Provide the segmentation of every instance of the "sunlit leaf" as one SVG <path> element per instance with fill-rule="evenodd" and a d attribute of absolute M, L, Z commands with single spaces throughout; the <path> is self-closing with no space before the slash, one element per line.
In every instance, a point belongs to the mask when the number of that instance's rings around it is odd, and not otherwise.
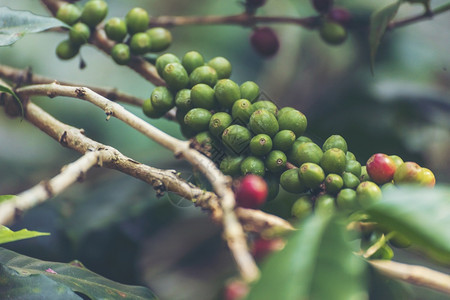
<path fill-rule="evenodd" d="M 5 226 L 0 225 L 0 244 L 26 239 L 35 237 L 40 236 L 51 235 L 48 233 L 46 233 L 34 231 L 29 231 L 26 229 L 22 229 L 18 231 L 13 231 L 8 228 Z"/>

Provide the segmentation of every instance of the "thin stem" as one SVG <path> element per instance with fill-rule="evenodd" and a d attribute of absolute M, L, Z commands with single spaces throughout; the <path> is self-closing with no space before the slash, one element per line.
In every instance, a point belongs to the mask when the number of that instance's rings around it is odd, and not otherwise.
<path fill-rule="evenodd" d="M 424 20 L 428 19 L 432 19 L 435 16 L 450 10 L 450 3 L 449 3 L 442 5 L 430 11 L 425 11 L 425 13 L 415 16 L 411 17 L 401 20 L 391 22 L 388 26 L 387 30 L 392 30 L 396 28 L 401 27 Z"/>

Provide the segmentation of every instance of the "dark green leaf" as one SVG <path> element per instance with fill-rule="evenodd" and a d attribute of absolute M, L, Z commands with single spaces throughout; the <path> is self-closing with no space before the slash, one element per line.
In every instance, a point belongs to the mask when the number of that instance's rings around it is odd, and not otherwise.
<path fill-rule="evenodd" d="M 370 54 L 371 70 L 373 74 L 375 56 L 381 40 L 384 34 L 389 23 L 396 15 L 400 5 L 403 1 L 399 0 L 381 9 L 376 11 L 371 15 L 370 24 L 369 36 Z"/>
<path fill-rule="evenodd" d="M 261 278 L 251 290 L 248 299 L 262 300 L 267 299 L 281 299 L 285 300 L 304 299 L 333 299 L 337 300 L 356 299 L 367 299 L 367 292 L 365 286 L 365 279 L 366 265 L 361 259 L 353 254 L 346 238 L 344 226 L 337 219 L 319 215 L 313 215 L 305 220 L 301 225 L 301 229 L 293 234 L 288 240 L 286 247 L 281 251 L 272 255 L 262 267 Z"/>
<path fill-rule="evenodd" d="M 61 263 L 43 261 L 15 253 L 15 252 L 0 248 L 0 265 L 4 270 L 12 270 L 4 273 L 9 275 L 6 277 L 0 276 L 0 294 L 11 292 L 6 288 L 11 285 L 22 287 L 23 294 L 13 294 L 16 296 L 11 298 L 5 297 L 0 297 L 0 299 L 35 299 L 26 297 L 36 289 L 40 289 L 41 285 L 44 284 L 48 287 L 45 292 L 46 297 L 42 297 L 38 299 L 65 299 L 67 298 L 59 296 L 59 292 L 65 292 L 66 287 L 72 291 L 83 294 L 93 299 L 158 299 L 149 289 L 142 287 L 125 285 L 109 280 L 94 273 L 87 269 L 80 263 L 71 263 L 67 264 Z M 51 281 L 54 283 L 52 286 L 48 283 Z M 80 299 L 71 297 L 67 299 Z M 15 275 L 13 271 L 18 272 Z"/>
<path fill-rule="evenodd" d="M 6 7 L 0 7 L 0 46 L 7 46 L 14 43 L 28 33 L 35 33 L 56 27 L 69 27 L 59 20 L 51 17 L 39 16 L 27 11 L 19 11 L 10 9 Z"/>
<path fill-rule="evenodd" d="M 450 263 L 450 188 L 446 187 L 435 187 L 434 189 L 415 187 L 405 187 L 397 189 L 390 189 L 385 192 L 383 196 L 383 200 L 375 204 L 368 209 L 369 214 L 384 227 L 398 232 L 404 235 L 414 243 L 420 246 L 434 258 Z"/>
<path fill-rule="evenodd" d="M 21 109 L 21 112 L 22 118 L 24 114 L 23 107 L 22 103 L 18 97 L 15 92 L 8 87 L 3 85 L 0 82 L 0 92 L 8 93 L 9 94 L 13 96 L 13 97 L 19 105 Z M 0 203 L 2 200 L 0 195 L 0 197 Z M 6 195 L 4 196 L 8 196 L 10 195 Z M 1 10 L 1 7 L 0 9 Z M 0 13 L 1 15 L 1 12 Z"/>
<path fill-rule="evenodd" d="M 28 231 L 27 229 L 23 229 L 15 232 L 4 226 L 0 225 L 0 244 L 26 239 L 35 237 L 39 236 L 50 235 L 49 233 L 46 233 L 34 231 Z"/>

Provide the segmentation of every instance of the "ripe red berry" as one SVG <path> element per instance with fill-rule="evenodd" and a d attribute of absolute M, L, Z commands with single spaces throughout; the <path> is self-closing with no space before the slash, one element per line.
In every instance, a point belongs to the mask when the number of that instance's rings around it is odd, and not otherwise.
<path fill-rule="evenodd" d="M 251 248 L 251 252 L 254 257 L 254 258 L 258 260 L 263 258 L 267 255 L 275 251 L 281 250 L 284 247 L 285 243 L 282 238 L 269 239 L 259 238 L 254 241 Z"/>
<path fill-rule="evenodd" d="M 345 24 L 349 22 L 351 18 L 351 14 L 350 13 L 347 9 L 334 7 L 336 8 L 332 8 L 328 14 L 328 18 L 333 21 L 341 24 Z"/>
<path fill-rule="evenodd" d="M 263 56 L 267 57 L 272 56 L 277 53 L 278 49 L 279 49 L 280 45 L 278 38 L 275 32 L 271 28 L 267 27 L 261 27 L 255 29 L 252 34 L 250 38 L 251 44 L 256 52 Z"/>
<path fill-rule="evenodd" d="M 380 153 L 372 155 L 369 159 L 366 164 L 367 171 L 369 175 L 374 182 L 378 184 L 383 184 L 389 182 L 393 179 L 394 174 L 396 170 L 396 166 L 394 160 L 386 154 Z"/>
<path fill-rule="evenodd" d="M 248 286 L 245 282 L 237 280 L 232 280 L 227 283 L 224 290 L 224 300 L 242 300 L 247 294 L 249 290 Z"/>
<path fill-rule="evenodd" d="M 312 0 L 312 4 L 315 9 L 319 12 L 322 13 L 329 11 L 333 4 L 333 0 Z"/>
<path fill-rule="evenodd" d="M 246 208 L 257 208 L 261 206 L 266 200 L 268 193 L 268 188 L 267 184 L 263 178 L 257 175 L 249 174 L 244 177 L 241 181 L 235 192 L 236 200 L 238 206 Z"/>

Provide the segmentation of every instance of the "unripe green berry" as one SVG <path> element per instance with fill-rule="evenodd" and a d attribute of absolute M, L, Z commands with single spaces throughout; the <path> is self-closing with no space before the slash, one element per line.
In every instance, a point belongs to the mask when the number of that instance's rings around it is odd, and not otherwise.
<path fill-rule="evenodd" d="M 201 83 L 192 87 L 191 92 L 191 98 L 193 106 L 196 107 L 204 108 L 210 110 L 211 110 L 217 106 L 217 102 L 215 98 L 215 92 L 213 88 L 208 85 Z"/>
<path fill-rule="evenodd" d="M 365 165 L 363 166 L 361 166 L 361 170 L 360 181 L 362 182 L 366 181 L 370 181 L 371 179 L 368 173 L 367 174 L 367 169 Z"/>
<path fill-rule="evenodd" d="M 189 75 L 190 74 L 191 74 L 193 70 L 199 67 L 204 65 L 204 61 L 203 57 L 199 52 L 195 51 L 189 51 L 183 56 L 182 60 L 182 64 L 185 68 Z"/>
<path fill-rule="evenodd" d="M 212 115 L 208 110 L 201 108 L 195 108 L 193 109 L 192 109 L 186 114 L 184 119 L 184 123 L 192 129 L 197 132 L 200 132 L 208 130 L 209 126 L 210 118 L 211 120 Z"/>
<path fill-rule="evenodd" d="M 150 51 L 151 47 L 151 42 L 150 38 L 146 33 L 140 32 L 132 35 L 131 38 L 129 45 L 130 45 L 130 49 L 132 54 L 137 55 L 142 55 Z"/>
<path fill-rule="evenodd" d="M 60 59 L 65 60 L 71 59 L 77 55 L 79 51 L 79 47 L 78 45 L 74 45 L 70 40 L 65 40 L 58 44 L 58 45 L 56 49 L 56 54 Z"/>
<path fill-rule="evenodd" d="M 308 216 L 312 213 L 312 206 L 311 202 L 310 197 L 309 195 L 304 195 L 295 201 L 291 209 L 291 215 L 296 218 L 300 220 L 303 219 Z"/>
<path fill-rule="evenodd" d="M 268 201 L 270 201 L 276 198 L 279 193 L 280 182 L 279 175 L 266 172 L 264 179 L 266 181 L 268 188 L 267 202 Z M 267 163 L 266 166 L 267 168 Z"/>
<path fill-rule="evenodd" d="M 249 100 L 245 99 L 240 99 L 236 101 L 235 101 L 233 105 L 231 110 L 233 119 L 238 121 L 244 124 L 247 124 L 249 120 L 251 115 L 254 111 L 254 108 Z"/>
<path fill-rule="evenodd" d="M 396 167 L 397 168 L 402 164 L 404 163 L 403 159 L 396 155 L 390 155 L 389 157 L 393 160 Z"/>
<path fill-rule="evenodd" d="M 190 73 L 189 78 L 189 84 L 191 87 L 195 85 L 200 83 L 204 83 L 212 87 L 214 87 L 218 80 L 217 74 L 216 70 L 209 66 L 201 66 L 196 68 Z"/>
<path fill-rule="evenodd" d="M 249 127 L 252 132 L 256 134 L 264 133 L 272 137 L 279 131 L 279 126 L 277 120 L 273 114 L 268 111 L 264 109 L 259 109 L 254 112 L 251 116 L 249 122 Z"/>
<path fill-rule="evenodd" d="M 312 142 L 312 140 L 308 137 L 305 136 L 301 136 L 297 138 L 295 142 L 301 143 Z"/>
<path fill-rule="evenodd" d="M 342 177 L 336 174 L 331 174 L 328 174 L 325 179 L 325 185 L 327 193 L 332 194 L 337 194 L 343 187 L 344 183 Z"/>
<path fill-rule="evenodd" d="M 146 32 L 149 36 L 151 40 L 151 47 L 150 51 L 155 52 L 159 52 L 165 50 L 171 45 L 172 41 L 172 35 L 170 31 L 165 28 L 161 27 L 153 27 L 155 28 L 148 29 Z"/>
<path fill-rule="evenodd" d="M 420 182 L 420 173 L 422 168 L 416 163 L 414 162 L 405 162 L 399 166 L 396 170 L 394 174 L 394 183 L 397 184 L 405 184 L 403 183 L 412 184 L 419 184 Z"/>
<path fill-rule="evenodd" d="M 319 163 L 325 172 L 327 174 L 331 173 L 340 174 L 345 170 L 346 162 L 346 157 L 345 152 L 340 149 L 336 148 L 332 148 L 326 151 L 325 151 Z"/>
<path fill-rule="evenodd" d="M 240 166 L 245 157 L 241 156 L 227 156 L 221 161 L 220 165 L 220 169 L 223 174 L 231 176 L 237 176 L 241 174 L 241 170 Z"/>
<path fill-rule="evenodd" d="M 264 134 L 258 134 L 251 139 L 250 144 L 249 144 L 252 155 L 257 156 L 262 156 L 268 153 L 272 150 L 272 140 L 268 135 Z"/>
<path fill-rule="evenodd" d="M 112 49 L 111 50 L 111 55 L 113 59 L 116 63 L 120 65 L 124 65 L 128 63 L 130 60 L 130 50 L 128 45 L 121 43 L 117 43 L 119 44 L 114 45 Z"/>
<path fill-rule="evenodd" d="M 127 28 L 126 23 L 123 19 L 116 17 L 115 17 L 108 20 L 105 25 L 105 32 L 108 38 L 111 40 L 118 42 L 122 42 L 125 37 L 126 37 L 127 33 Z"/>
<path fill-rule="evenodd" d="M 263 177 L 265 174 L 265 166 L 263 161 L 259 158 L 253 156 L 249 156 L 243 160 L 240 167 L 241 167 L 241 171 L 242 175 L 252 174 L 257 175 Z"/>
<path fill-rule="evenodd" d="M 106 16 L 108 12 L 108 6 L 106 2 L 102 0 L 89 0 L 85 5 L 82 11 L 81 17 L 80 20 L 87 25 L 92 28 L 99 24 Z"/>
<path fill-rule="evenodd" d="M 61 5 L 58 10 L 56 14 L 56 18 L 69 25 L 72 25 L 76 23 L 80 19 L 81 15 L 81 10 L 75 5 L 70 3 L 66 3 L 62 5 Z"/>
<path fill-rule="evenodd" d="M 205 132 L 201 132 L 195 135 L 194 140 L 203 147 L 207 147 L 211 148 L 211 147 L 214 142 L 214 138 L 209 131 L 203 131 Z"/>
<path fill-rule="evenodd" d="M 298 170 L 296 169 L 289 169 L 281 174 L 280 180 L 280 184 L 283 188 L 285 190 L 288 192 L 293 193 L 301 193 L 305 191 L 306 191 L 306 186 L 301 182 L 299 177 Z"/>
<path fill-rule="evenodd" d="M 290 130 L 281 130 L 274 136 L 273 143 L 273 148 L 277 150 L 285 151 L 285 152 L 289 151 L 292 147 L 292 146 L 296 139 L 296 136 L 294 132 Z"/>
<path fill-rule="evenodd" d="M 347 161 L 354 160 L 356 160 L 356 158 L 354 154 L 352 152 L 348 151 L 346 153 L 346 157 Z"/>
<path fill-rule="evenodd" d="M 348 155 L 346 155 L 346 162 L 345 171 L 353 174 L 359 178 L 361 175 L 361 165 L 358 161 L 354 160 L 348 160 Z"/>
<path fill-rule="evenodd" d="M 258 85 L 255 82 L 251 81 L 247 81 L 240 85 L 241 98 L 249 100 L 251 102 L 255 102 L 253 101 L 257 100 L 260 94 L 260 89 Z"/>
<path fill-rule="evenodd" d="M 182 134 L 185 138 L 189 139 L 193 137 L 197 134 L 197 131 L 194 130 L 185 124 L 183 119 L 183 123 L 180 123 L 180 129 Z"/>
<path fill-rule="evenodd" d="M 359 178 L 355 175 L 351 173 L 347 172 L 343 172 L 342 179 L 343 177 L 344 187 L 344 188 L 348 188 L 355 189 L 360 183 L 360 182 Z"/>
<path fill-rule="evenodd" d="M 267 156 L 265 162 L 266 166 L 268 170 L 274 173 L 278 173 L 284 171 L 286 168 L 287 158 L 284 152 L 277 150 L 272 150 Z"/>
<path fill-rule="evenodd" d="M 290 162 L 298 166 L 302 165 L 303 163 L 310 162 L 318 165 L 323 155 L 322 149 L 316 144 L 312 142 L 305 142 L 299 144 L 297 140 L 293 145 L 288 157 Z"/>
<path fill-rule="evenodd" d="M 222 141 L 226 148 L 233 152 L 235 154 L 241 154 L 248 146 L 250 142 L 252 136 L 249 130 L 243 126 L 237 125 L 232 125 L 226 128 L 222 134 Z"/>
<path fill-rule="evenodd" d="M 332 135 L 325 141 L 322 147 L 322 149 L 324 152 L 332 148 L 336 148 L 340 149 L 345 152 L 347 152 L 348 148 L 347 149 L 347 144 L 345 140 L 342 136 L 338 135 Z"/>
<path fill-rule="evenodd" d="M 350 210 L 352 211 L 357 209 L 358 208 L 357 195 L 356 191 L 352 189 L 342 189 L 338 194 L 336 199 L 337 207 L 342 210 Z"/>
<path fill-rule="evenodd" d="M 216 84 L 214 87 L 215 93 L 216 98 L 219 104 L 224 108 L 232 108 L 234 102 L 241 98 L 240 95 L 240 90 L 238 85 L 233 81 L 229 79 L 220 79 Z"/>
<path fill-rule="evenodd" d="M 347 30 L 340 24 L 339 23 L 326 21 L 322 25 L 319 30 L 320 35 L 323 40 L 327 43 L 331 45 L 338 45 L 342 43 L 346 40 L 347 36 Z"/>
<path fill-rule="evenodd" d="M 209 125 L 209 130 L 212 134 L 213 135 L 220 138 L 224 130 L 230 126 L 232 122 L 232 117 L 227 113 L 223 112 L 219 112 L 212 115 Z"/>
<path fill-rule="evenodd" d="M 231 63 L 225 58 L 223 57 L 216 57 L 212 59 L 206 64 L 208 65 L 216 70 L 218 77 L 219 81 L 221 79 L 226 79 L 230 77 L 232 69 Z"/>
<path fill-rule="evenodd" d="M 143 107 L 142 107 L 144 114 L 150 118 L 156 119 L 162 117 L 165 113 L 165 111 L 156 109 L 154 108 L 150 98 L 147 98 L 143 103 Z"/>
<path fill-rule="evenodd" d="M 332 215 L 336 210 L 335 199 L 332 195 L 324 194 L 319 196 L 316 200 L 315 205 L 315 213 L 318 214 L 326 216 Z"/>
<path fill-rule="evenodd" d="M 300 179 L 304 184 L 307 187 L 311 189 L 315 189 L 319 187 L 321 183 L 325 180 L 325 174 L 321 167 L 319 165 L 312 163 L 303 163 L 298 170 Z"/>
<path fill-rule="evenodd" d="M 136 7 L 135 7 L 128 12 L 125 18 L 125 21 L 127 25 L 128 31 L 131 35 L 132 34 L 140 32 L 143 32 L 147 30 L 150 18 L 146 10 L 142 8 Z"/>
<path fill-rule="evenodd" d="M 377 202 L 381 199 L 382 195 L 381 189 L 380 189 L 378 185 L 373 182 L 369 181 L 366 181 L 359 184 L 356 190 L 357 196 L 357 200 L 361 207 L 365 208 L 376 202 Z"/>
<path fill-rule="evenodd" d="M 261 101 L 254 102 L 253 105 L 254 110 L 263 109 L 264 109 L 270 112 L 275 116 L 277 116 L 278 112 L 278 108 L 272 101 L 268 100 L 259 100 Z"/>
<path fill-rule="evenodd" d="M 289 111 L 297 110 L 292 107 L 284 107 L 282 108 L 278 111 L 277 118 L 279 118 L 283 116 L 283 115 Z"/>
<path fill-rule="evenodd" d="M 150 99 L 151 99 L 153 107 L 158 110 L 166 112 L 170 110 L 170 109 L 174 107 L 174 97 L 171 91 L 166 87 L 162 86 L 158 86 L 153 89 Z"/>
<path fill-rule="evenodd" d="M 176 93 L 175 100 L 175 104 L 177 108 L 186 112 L 191 109 L 194 108 L 193 105 L 191 98 L 191 90 L 189 89 L 181 89 Z"/>
<path fill-rule="evenodd" d="M 173 54 L 169 53 L 164 53 L 166 54 L 161 55 L 156 59 L 155 66 L 159 75 L 162 76 L 165 66 L 170 63 L 179 63 L 180 61 L 178 57 Z"/>
<path fill-rule="evenodd" d="M 180 126 L 184 126 L 183 125 L 186 127 L 184 123 L 184 118 L 186 114 L 190 109 L 185 110 L 183 109 L 177 108 L 176 113 L 176 119 Z"/>
<path fill-rule="evenodd" d="M 284 113 L 280 116 L 278 117 L 278 121 L 280 128 L 280 130 L 292 130 L 295 134 L 297 136 L 301 136 L 305 131 L 307 127 L 307 120 L 304 114 L 297 110 L 292 110 Z"/>
<path fill-rule="evenodd" d="M 163 78 L 166 82 L 168 87 L 172 90 L 177 91 L 187 87 L 189 80 L 188 74 L 184 68 L 180 63 L 174 62 L 175 63 L 170 63 L 165 66 L 162 75 Z M 192 97 L 192 90 L 191 92 L 191 99 Z"/>

